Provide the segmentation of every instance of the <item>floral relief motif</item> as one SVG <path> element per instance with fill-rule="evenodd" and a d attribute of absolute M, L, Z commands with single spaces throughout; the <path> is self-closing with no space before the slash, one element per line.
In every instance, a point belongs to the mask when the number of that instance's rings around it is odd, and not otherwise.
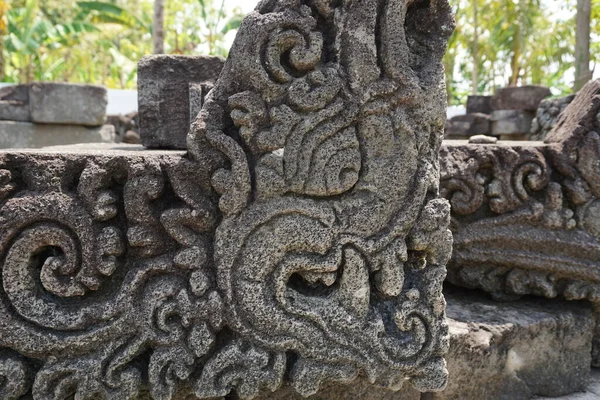
<path fill-rule="evenodd" d="M 235 394 L 245 400 L 278 390 L 285 381 L 304 397 L 315 393 L 328 381 L 350 382 L 363 374 L 374 384 L 398 391 L 406 381 L 422 391 L 443 389 L 448 377 L 443 357 L 449 347 L 442 287 L 451 247 L 449 202 L 439 198 L 439 165 L 437 159 L 445 118 L 441 59 L 454 22 L 447 1 L 378 0 L 378 8 L 367 2 L 331 2 L 319 0 L 265 0 L 244 20 L 222 75 L 189 133 L 187 155 L 147 152 L 107 155 L 74 153 L 59 157 L 35 153 L 19 158 L 0 155 L 0 258 L 2 265 L 0 308 L 0 375 L 15 378 L 0 386 L 0 397 L 10 399 L 32 394 L 35 399 L 134 399 L 147 391 L 152 399 L 167 400 L 188 395 L 204 399 Z M 527 169 L 519 179 L 535 182 L 541 172 Z M 425 30 L 413 25 L 417 18 L 432 27 Z M 357 41 L 357 29 L 365 34 Z"/>

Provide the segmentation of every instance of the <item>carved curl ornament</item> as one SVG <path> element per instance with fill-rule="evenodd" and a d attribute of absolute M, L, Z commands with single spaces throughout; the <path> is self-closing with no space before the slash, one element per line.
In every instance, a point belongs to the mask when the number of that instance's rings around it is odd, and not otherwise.
<path fill-rule="evenodd" d="M 451 250 L 449 204 L 438 197 L 439 167 L 437 157 L 445 120 L 441 59 L 453 25 L 448 4 L 440 0 L 325 1 L 267 0 L 245 19 L 220 79 L 189 134 L 189 157 L 163 155 L 70 157 L 36 155 L 0 158 L 0 254 L 3 262 L 0 307 L 0 375 L 12 378 L 0 381 L 0 398 L 17 399 L 30 391 L 35 399 L 133 399 L 146 387 L 153 399 L 170 399 L 189 392 L 203 399 L 235 394 L 247 400 L 280 387 L 284 381 L 304 396 L 315 393 L 325 381 L 349 382 L 363 374 L 371 382 L 397 391 L 408 380 L 421 391 L 441 389 L 448 378 L 443 357 L 449 343 L 441 288 Z"/>

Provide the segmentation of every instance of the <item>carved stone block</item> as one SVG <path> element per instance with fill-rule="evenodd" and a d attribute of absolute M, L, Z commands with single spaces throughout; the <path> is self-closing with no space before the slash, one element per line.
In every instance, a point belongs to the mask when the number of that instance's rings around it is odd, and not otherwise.
<path fill-rule="evenodd" d="M 142 58 L 138 64 L 138 96 L 139 132 L 143 145 L 149 148 L 168 149 L 186 149 L 186 137 L 189 131 L 191 122 L 196 116 L 191 114 L 200 110 L 196 106 L 201 105 L 207 90 L 202 90 L 202 84 L 210 84 L 215 82 L 219 76 L 223 67 L 224 60 L 219 57 L 199 56 L 161 55 L 153 55 Z M 193 90 L 194 85 L 199 85 L 200 92 Z"/>
<path fill-rule="evenodd" d="M 83 150 L 0 153 L 0 258 L 3 264 L 0 303 L 0 372 L 12 378 L 0 389 L 0 398 L 15 398 L 30 393 L 37 399 L 93 398 L 134 399 L 141 393 L 154 399 L 239 397 L 246 400 L 287 388 L 306 398 L 334 385 L 366 382 L 395 392 L 410 384 L 418 391 L 442 390 L 448 378 L 444 358 L 449 342 L 442 285 L 451 251 L 450 205 L 439 197 L 438 153 L 444 128 L 446 103 L 441 59 L 454 24 L 447 1 L 415 2 L 400 0 L 343 2 L 279 0 L 262 2 L 243 22 L 221 77 L 209 95 L 188 136 L 189 153 L 154 151 Z"/>
<path fill-rule="evenodd" d="M 529 140 L 538 141 L 544 141 L 551 130 L 553 129 L 557 122 L 560 115 L 575 98 L 575 94 L 562 98 L 544 99 L 536 112 L 536 117 L 533 122 L 529 136 Z"/>
<path fill-rule="evenodd" d="M 451 201 L 453 218 L 454 252 L 449 268 L 448 279 L 453 283 L 467 287 L 484 289 L 498 298 L 509 299 L 528 294 L 533 294 L 553 298 L 560 295 L 572 300 L 586 299 L 596 303 L 600 303 L 600 170 L 598 164 L 600 150 L 600 80 L 589 83 L 561 115 L 557 124 L 548 136 L 547 142 L 524 142 L 518 145 L 514 144 L 480 145 L 446 142 L 440 156 L 442 194 Z M 600 356 L 596 355 L 594 361 L 597 366 L 600 362 Z M 596 340 L 600 340 L 600 331 Z"/>

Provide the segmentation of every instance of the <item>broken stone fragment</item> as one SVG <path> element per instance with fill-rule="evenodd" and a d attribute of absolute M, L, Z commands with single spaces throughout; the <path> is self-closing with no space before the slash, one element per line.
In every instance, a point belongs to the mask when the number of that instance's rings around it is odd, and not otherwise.
<path fill-rule="evenodd" d="M 470 138 L 469 141 L 470 144 L 495 144 L 498 142 L 498 138 L 490 136 L 482 135 L 477 135 Z"/>
<path fill-rule="evenodd" d="M 32 122 L 40 124 L 61 124 L 91 126 L 99 126 L 105 123 L 106 119 L 107 100 L 107 90 L 103 86 L 38 82 L 31 84 L 29 92 L 29 101 Z"/>
<path fill-rule="evenodd" d="M 560 301 L 526 300 L 511 302 L 494 302 L 480 295 L 460 291 L 446 294 L 451 340 L 450 352 L 447 357 L 450 378 L 447 389 L 433 396 L 433 400 L 476 399 L 517 400 L 528 400 L 535 396 L 549 396 L 556 397 L 582 391 L 587 387 L 590 375 L 591 349 L 594 320 L 589 304 Z"/>
<path fill-rule="evenodd" d="M 105 125 L 98 127 L 91 127 L 71 125 L 37 124 L 26 122 L 4 121 L 0 121 L 0 148 L 4 149 L 13 148 L 39 148 L 48 146 L 65 145 L 80 143 L 112 143 L 115 139 L 115 133 L 114 126 L 110 125 Z"/>
<path fill-rule="evenodd" d="M 511 110 L 536 111 L 542 100 L 553 95 L 548 87 L 533 85 L 525 85 L 527 86 L 511 87 L 502 88 L 497 90 L 491 101 L 492 110 Z"/>
<path fill-rule="evenodd" d="M 153 55 L 142 58 L 138 64 L 138 96 L 139 132 L 143 145 L 148 148 L 181 149 L 186 149 L 186 137 L 190 128 L 190 121 L 194 120 L 197 114 L 210 87 L 218 78 L 223 67 L 224 61 L 221 57 L 198 56 L 161 55 Z M 196 91 L 196 85 L 200 85 Z"/>

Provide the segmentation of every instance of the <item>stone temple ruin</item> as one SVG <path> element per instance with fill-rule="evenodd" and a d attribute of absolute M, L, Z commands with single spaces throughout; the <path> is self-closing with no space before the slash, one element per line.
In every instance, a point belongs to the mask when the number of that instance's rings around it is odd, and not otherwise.
<path fill-rule="evenodd" d="M 537 117 L 544 142 L 498 142 L 482 144 L 442 139 L 446 122 L 444 77 L 441 60 L 454 24 L 447 0 L 379 0 L 373 1 L 265 0 L 244 20 L 227 62 L 211 57 L 151 56 L 140 61 L 139 126 L 143 147 L 109 144 L 0 151 L 0 399 L 76 399 L 443 400 L 527 400 L 537 396 L 560 396 L 587 389 L 591 365 L 600 365 L 600 254 L 600 81 L 593 82 L 567 101 L 546 100 L 536 116 L 527 100 L 516 102 L 514 89 L 469 105 L 484 115 L 489 133 L 495 110 L 515 116 Z M 525 134 L 519 126 L 505 137 Z"/>
<path fill-rule="evenodd" d="M 499 143 L 495 145 L 477 145 L 448 141 L 442 149 L 440 158 L 442 165 L 441 183 L 443 195 L 451 201 L 453 214 L 454 250 L 452 260 L 448 266 L 448 281 L 463 286 L 482 289 L 501 299 L 513 299 L 520 296 L 531 294 L 553 298 L 560 295 L 570 300 L 588 299 L 596 305 L 600 302 L 600 129 L 600 80 L 595 80 L 584 87 L 562 114 L 544 142 Z M 600 348 L 595 346 L 593 363 L 600 366 Z"/>
<path fill-rule="evenodd" d="M 0 152 L 0 251 L 2 263 L 2 294 L 0 302 L 0 372 L 5 378 L 0 393 L 2 399 L 62 399 L 209 398 L 310 396 L 334 383 L 355 391 L 363 382 L 392 391 L 432 391 L 442 389 L 448 380 L 444 358 L 449 342 L 442 285 L 451 251 L 450 205 L 439 197 L 439 152 L 445 120 L 445 100 L 441 59 L 454 23 L 446 0 L 428 2 L 399 0 L 332 3 L 327 1 L 265 0 L 245 19 L 218 82 L 208 96 L 188 136 L 188 152 L 100 147 Z"/>

